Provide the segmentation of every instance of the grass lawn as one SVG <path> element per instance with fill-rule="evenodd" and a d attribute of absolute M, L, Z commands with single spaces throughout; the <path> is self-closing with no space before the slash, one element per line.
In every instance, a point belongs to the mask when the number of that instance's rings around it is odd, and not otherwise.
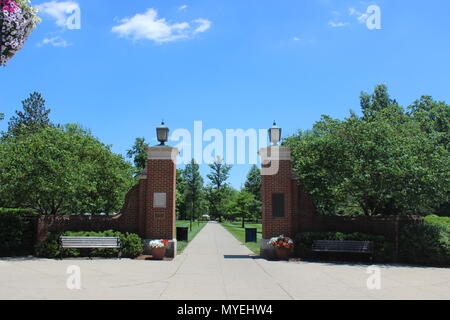
<path fill-rule="evenodd" d="M 246 245 L 250 250 L 256 254 L 260 254 L 260 248 L 262 236 L 262 224 L 256 224 L 246 223 L 245 226 L 247 228 L 257 228 L 257 242 L 245 243 L 245 228 L 242 228 L 242 222 L 224 222 L 220 224 L 227 230 L 238 240 L 242 243 Z"/>
<path fill-rule="evenodd" d="M 206 222 L 194 222 L 196 221 L 192 222 L 192 230 L 189 230 L 188 239 L 190 241 L 181 241 L 177 242 L 177 254 L 178 254 L 182 253 L 187 246 L 189 242 L 193 240 L 194 238 L 198 233 L 206 224 Z M 179 227 L 189 227 L 190 225 L 190 221 L 182 220 L 176 222 L 176 226 Z"/>

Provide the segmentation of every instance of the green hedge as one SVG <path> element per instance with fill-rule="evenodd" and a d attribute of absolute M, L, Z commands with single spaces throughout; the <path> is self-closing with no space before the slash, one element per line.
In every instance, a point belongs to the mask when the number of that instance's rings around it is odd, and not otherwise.
<path fill-rule="evenodd" d="M 37 215 L 37 212 L 35 210 L 31 209 L 4 208 L 0 208 L 0 214 L 13 214 L 23 216 L 32 216 Z"/>
<path fill-rule="evenodd" d="M 424 218 L 424 224 L 407 225 L 402 228 L 400 238 L 399 251 L 399 255 L 402 262 L 421 265 L 440 266 L 450 266 L 450 226 L 449 219 L 435 216 L 429 216 Z"/>
<path fill-rule="evenodd" d="M 450 232 L 450 217 L 443 217 L 435 215 L 431 215 L 424 217 L 424 223 L 428 225 L 435 225 L 445 227 L 447 228 L 448 232 Z"/>
<path fill-rule="evenodd" d="M 324 232 L 306 232 L 300 233 L 295 237 L 295 247 L 296 255 L 302 258 L 311 259 L 319 257 L 319 253 L 312 252 L 312 245 L 315 240 L 338 240 L 361 241 L 374 241 L 374 252 L 373 256 L 375 261 L 383 263 L 390 262 L 393 260 L 394 252 L 394 247 L 393 243 L 386 240 L 383 236 L 371 235 L 359 233 Z M 333 259 L 338 258 L 344 260 L 348 260 L 356 258 L 356 255 L 342 253 L 334 256 Z"/>
<path fill-rule="evenodd" d="M 61 254 L 61 250 L 64 257 L 85 257 L 89 256 L 96 257 L 118 257 L 119 249 L 60 249 L 59 242 L 60 236 L 74 236 L 95 237 L 93 236 L 102 237 L 119 237 L 122 245 L 122 257 L 127 258 L 134 258 L 140 255 L 143 251 L 143 240 L 138 235 L 130 233 L 123 233 L 110 230 L 102 232 L 75 232 L 53 233 L 49 233 L 45 241 L 36 246 L 36 255 L 40 257 L 51 258 L 58 258 Z"/>
<path fill-rule="evenodd" d="M 0 208 L 0 256 L 13 256 L 17 255 L 28 254 L 32 252 L 33 234 L 32 225 L 26 217 L 31 216 L 36 214 L 34 210 L 24 209 L 16 209 Z"/>

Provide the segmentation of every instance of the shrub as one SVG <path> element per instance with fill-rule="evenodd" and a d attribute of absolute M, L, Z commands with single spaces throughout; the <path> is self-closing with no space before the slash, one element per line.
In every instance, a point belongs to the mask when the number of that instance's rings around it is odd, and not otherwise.
<path fill-rule="evenodd" d="M 435 225 L 445 227 L 447 228 L 447 232 L 450 232 L 450 217 L 442 217 L 435 215 L 431 215 L 424 217 L 424 223 L 428 225 Z"/>
<path fill-rule="evenodd" d="M 0 256 L 15 255 L 26 253 L 32 246 L 31 242 L 33 233 L 30 229 L 30 222 L 25 217 L 35 214 L 34 210 L 24 209 L 14 209 L 0 208 Z"/>
<path fill-rule="evenodd" d="M 338 240 L 361 241 L 374 241 L 374 252 L 373 256 L 376 262 L 388 262 L 392 261 L 394 252 L 394 247 L 392 243 L 386 240 L 383 236 L 371 235 L 359 233 L 324 232 L 306 232 L 300 233 L 295 237 L 295 247 L 296 255 L 303 258 L 314 258 L 315 254 L 312 250 L 312 245 L 315 240 Z M 339 257 L 343 259 L 347 259 L 351 256 L 344 254 L 340 254 Z"/>
<path fill-rule="evenodd" d="M 130 233 L 124 233 L 108 230 L 109 231 L 97 232 L 75 232 L 53 233 L 49 233 L 46 240 L 36 246 L 36 255 L 40 257 L 51 258 L 56 258 L 60 256 L 69 257 L 84 257 L 88 256 L 103 257 L 117 257 L 120 249 L 61 249 L 59 243 L 60 236 L 72 236 L 95 237 L 93 236 L 102 237 L 119 237 L 122 245 L 122 257 L 127 258 L 134 258 L 140 255 L 143 250 L 143 241 L 138 235 Z"/>
<path fill-rule="evenodd" d="M 407 225 L 402 228 L 400 237 L 399 252 L 400 257 L 403 262 L 422 265 L 445 266 L 450 266 L 450 242 L 449 227 L 444 223 L 438 223 L 436 219 L 427 217 L 424 224 Z"/>

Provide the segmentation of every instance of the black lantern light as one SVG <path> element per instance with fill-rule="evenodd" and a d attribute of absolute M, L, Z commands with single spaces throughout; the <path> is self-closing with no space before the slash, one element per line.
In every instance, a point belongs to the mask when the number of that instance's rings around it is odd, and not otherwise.
<path fill-rule="evenodd" d="M 269 139 L 273 146 L 276 146 L 281 140 L 281 134 L 282 130 L 281 128 L 277 126 L 276 122 L 274 120 L 273 126 L 268 130 L 269 134 Z"/>
<path fill-rule="evenodd" d="M 162 145 L 163 147 L 168 140 L 169 129 L 165 124 L 163 120 L 160 126 L 156 128 L 157 134 L 157 138 L 160 143 L 161 147 Z"/>

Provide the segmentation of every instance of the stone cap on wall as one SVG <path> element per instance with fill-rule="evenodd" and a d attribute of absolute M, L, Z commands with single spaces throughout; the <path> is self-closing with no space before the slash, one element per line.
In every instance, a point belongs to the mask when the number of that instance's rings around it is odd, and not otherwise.
<path fill-rule="evenodd" d="M 176 164 L 176 159 L 179 153 L 179 151 L 177 148 L 168 146 L 156 146 L 152 147 L 148 147 L 146 150 L 147 152 L 147 156 L 148 160 L 171 160 L 175 162 Z"/>
<path fill-rule="evenodd" d="M 277 146 L 269 146 L 271 147 L 261 148 L 259 152 L 258 152 L 263 162 L 266 161 L 289 160 L 291 160 L 291 149 L 287 147 Z"/>

